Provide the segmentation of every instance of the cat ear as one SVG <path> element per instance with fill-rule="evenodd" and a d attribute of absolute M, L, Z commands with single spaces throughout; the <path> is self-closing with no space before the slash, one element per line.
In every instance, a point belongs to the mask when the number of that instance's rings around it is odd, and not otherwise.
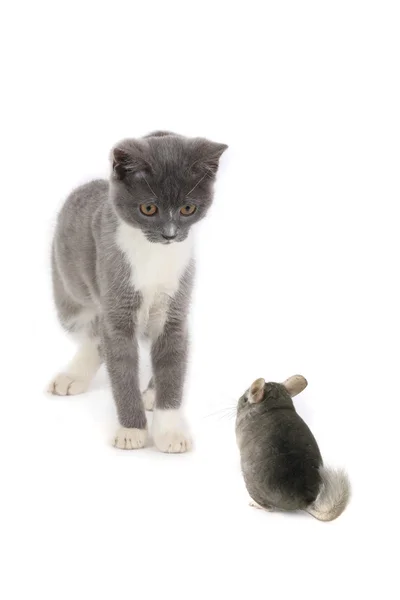
<path fill-rule="evenodd" d="M 290 396 L 293 397 L 300 393 L 307 387 L 308 383 L 304 377 L 300 375 L 295 375 L 285 380 L 282 384 L 286 389 Z"/>
<path fill-rule="evenodd" d="M 205 139 L 199 138 L 194 141 L 194 151 L 193 155 L 194 161 L 191 166 L 191 169 L 195 172 L 207 174 L 213 177 L 216 175 L 219 164 L 219 160 L 224 151 L 229 147 L 225 144 L 216 143 Z"/>
<path fill-rule="evenodd" d="M 263 400 L 264 392 L 265 380 L 262 378 L 260 378 L 255 381 L 254 381 L 249 390 L 249 394 L 248 399 L 249 403 L 256 403 L 261 402 L 262 398 Z"/>
<path fill-rule="evenodd" d="M 139 176 L 144 174 L 150 170 L 149 165 L 145 157 L 145 149 L 140 141 L 132 139 L 130 140 L 125 140 L 116 145 L 111 152 L 112 171 L 115 178 L 121 180 L 122 180 L 130 173 Z"/>

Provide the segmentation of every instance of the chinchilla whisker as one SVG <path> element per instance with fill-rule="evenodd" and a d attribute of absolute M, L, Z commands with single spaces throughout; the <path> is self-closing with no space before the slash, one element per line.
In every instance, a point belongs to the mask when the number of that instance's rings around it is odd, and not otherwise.
<path fill-rule="evenodd" d="M 214 417 L 219 415 L 223 415 L 223 414 L 232 412 L 236 413 L 236 404 L 235 406 L 231 406 L 223 407 L 217 410 L 212 412 L 205 415 L 204 418 Z"/>
<path fill-rule="evenodd" d="M 236 416 L 236 410 L 235 412 L 229 413 L 224 414 L 219 417 L 219 420 L 227 420 L 229 421 L 235 418 Z"/>

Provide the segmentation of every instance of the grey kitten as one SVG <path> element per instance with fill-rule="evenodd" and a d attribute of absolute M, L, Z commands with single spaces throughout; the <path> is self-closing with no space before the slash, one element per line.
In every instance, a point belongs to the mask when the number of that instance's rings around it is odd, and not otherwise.
<path fill-rule="evenodd" d="M 68 367 L 50 383 L 50 392 L 60 395 L 70 395 L 84 392 L 104 359 L 109 373 L 120 425 L 114 440 L 115 447 L 129 449 L 144 447 L 147 439 L 147 422 L 138 377 L 138 338 L 142 336 L 150 340 L 153 378 L 145 396 L 146 409 L 155 404 L 152 433 L 156 447 L 165 452 L 182 452 L 190 448 L 190 439 L 180 410 L 182 399 L 188 348 L 187 317 L 193 279 L 193 225 L 205 217 L 213 199 L 213 187 L 220 157 L 227 147 L 202 138 L 188 138 L 167 132 L 155 132 L 141 139 L 128 139 L 117 144 L 111 152 L 112 171 L 109 181 L 97 180 L 76 189 L 66 201 L 59 215 L 52 248 L 52 267 L 54 296 L 59 318 L 65 329 L 79 337 L 79 349 Z"/>
<path fill-rule="evenodd" d="M 328 521 L 337 518 L 345 508 L 350 498 L 350 484 L 344 471 L 330 469 L 324 466 L 320 451 L 312 433 L 306 424 L 296 412 L 291 398 L 307 387 L 307 382 L 303 376 L 293 376 L 282 384 L 274 383 L 267 383 L 262 379 L 256 380 L 238 402 L 236 426 L 237 441 L 240 449 L 242 470 L 247 489 L 256 506 L 267 509 L 277 508 L 283 510 L 305 510 L 321 521 Z"/>

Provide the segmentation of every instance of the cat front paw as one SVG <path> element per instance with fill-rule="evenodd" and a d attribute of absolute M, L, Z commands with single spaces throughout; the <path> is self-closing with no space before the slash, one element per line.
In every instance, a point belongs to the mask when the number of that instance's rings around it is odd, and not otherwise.
<path fill-rule="evenodd" d="M 114 447 L 125 450 L 138 449 L 145 447 L 148 435 L 147 430 L 145 429 L 130 428 L 120 427 L 117 431 L 114 438 L 113 443 Z"/>
<path fill-rule="evenodd" d="M 192 441 L 182 416 L 180 410 L 170 409 L 163 410 L 157 408 L 154 412 L 152 428 L 152 434 L 155 445 L 161 451 L 167 453 L 183 453 L 189 451 L 192 447 Z"/>
<path fill-rule="evenodd" d="M 192 447 L 192 442 L 190 437 L 186 432 L 180 431 L 170 431 L 164 433 L 160 435 L 153 436 L 156 447 L 162 452 L 169 453 L 183 453 L 189 451 Z"/>

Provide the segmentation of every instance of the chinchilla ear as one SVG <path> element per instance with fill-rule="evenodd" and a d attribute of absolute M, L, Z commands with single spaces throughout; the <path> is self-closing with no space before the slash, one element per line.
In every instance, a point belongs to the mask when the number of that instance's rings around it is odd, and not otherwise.
<path fill-rule="evenodd" d="M 123 180 L 129 173 L 139 176 L 148 172 L 150 167 L 146 159 L 146 143 L 141 140 L 127 139 L 120 142 L 112 149 L 111 154 L 112 172 L 115 179 Z"/>
<path fill-rule="evenodd" d="M 264 391 L 265 381 L 263 378 L 259 378 L 250 386 L 248 399 L 249 403 L 258 403 L 262 401 L 264 395 Z"/>
<path fill-rule="evenodd" d="M 304 377 L 300 375 L 295 375 L 285 380 L 282 384 L 286 389 L 290 396 L 293 397 L 300 393 L 307 387 L 308 383 Z"/>

